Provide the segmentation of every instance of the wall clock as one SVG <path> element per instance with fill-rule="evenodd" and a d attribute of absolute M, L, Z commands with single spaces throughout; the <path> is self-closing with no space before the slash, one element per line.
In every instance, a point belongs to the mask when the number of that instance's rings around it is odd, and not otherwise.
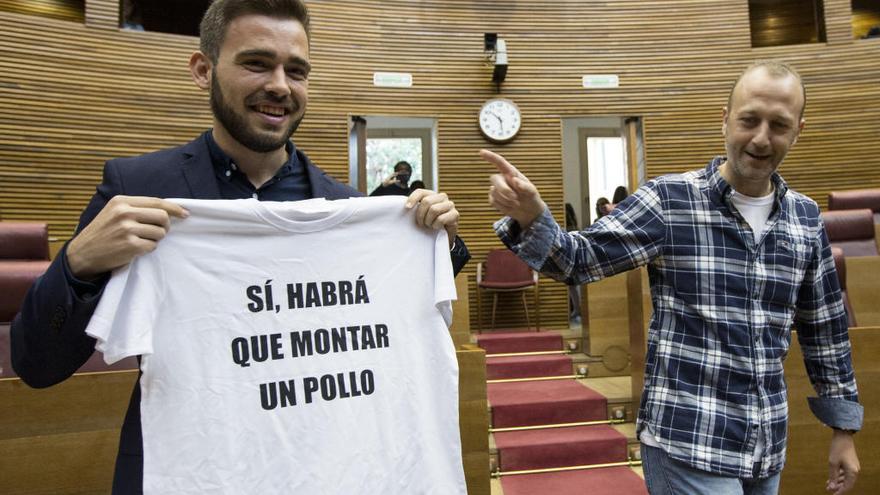
<path fill-rule="evenodd" d="M 504 98 L 495 98 L 486 101 L 481 108 L 479 115 L 479 123 L 480 129 L 485 138 L 495 143 L 505 143 L 511 141 L 518 133 L 521 127 L 521 114 L 519 108 L 512 100 Z"/>

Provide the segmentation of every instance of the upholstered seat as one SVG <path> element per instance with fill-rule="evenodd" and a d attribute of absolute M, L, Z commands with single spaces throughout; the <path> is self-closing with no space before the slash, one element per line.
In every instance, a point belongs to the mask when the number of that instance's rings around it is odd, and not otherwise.
<path fill-rule="evenodd" d="M 49 265 L 49 242 L 47 225 L 43 223 L 26 223 L 0 222 L 0 378 L 15 377 L 10 360 L 10 322 L 18 312 L 27 292 L 36 279 L 45 272 Z M 115 370 L 138 369 L 137 359 L 133 357 L 124 359 L 111 366 L 105 365 L 102 354 L 95 352 L 91 357 L 78 371 L 85 372 Z"/>
<path fill-rule="evenodd" d="M 825 212 L 821 214 L 831 244 L 842 249 L 845 256 L 867 256 L 878 255 L 878 250 L 875 238 L 875 230 L 872 209 L 858 209 L 856 210 L 838 210 Z"/>
<path fill-rule="evenodd" d="M 497 249 L 489 252 L 485 262 L 478 263 L 476 276 L 477 280 L 478 328 L 482 331 L 482 300 L 481 291 L 493 292 L 493 301 L 491 326 L 494 330 L 497 308 L 498 294 L 502 292 L 520 292 L 524 306 L 527 327 L 531 327 L 528 308 L 525 293 L 529 288 L 533 288 L 536 316 L 536 331 L 540 325 L 539 297 L 538 288 L 538 274 L 512 252 L 506 249 Z"/>
<path fill-rule="evenodd" d="M 0 322 L 9 322 L 19 310 L 27 291 L 33 283 L 49 266 L 49 249 L 47 224 L 41 223 L 26 223 L 0 222 Z"/>

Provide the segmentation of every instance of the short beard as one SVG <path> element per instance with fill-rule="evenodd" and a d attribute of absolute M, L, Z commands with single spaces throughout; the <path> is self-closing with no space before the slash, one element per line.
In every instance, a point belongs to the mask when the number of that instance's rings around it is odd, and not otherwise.
<path fill-rule="evenodd" d="M 212 112 L 215 117 L 230 135 L 234 139 L 245 147 L 254 152 L 263 153 L 272 152 L 284 147 L 303 119 L 304 115 L 292 121 L 283 137 L 277 138 L 262 135 L 252 130 L 241 115 L 237 114 L 227 102 L 224 96 L 217 75 L 215 68 L 212 72 L 212 79 L 213 83 L 210 88 L 210 100 Z"/>

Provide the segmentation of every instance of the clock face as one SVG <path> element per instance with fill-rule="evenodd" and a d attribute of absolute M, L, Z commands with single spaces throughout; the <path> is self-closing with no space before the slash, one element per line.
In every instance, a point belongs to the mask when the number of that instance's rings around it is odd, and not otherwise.
<path fill-rule="evenodd" d="M 521 116 L 520 111 L 516 104 L 508 99 L 498 98 L 486 101 L 480 110 L 479 119 L 479 123 L 481 131 L 488 140 L 499 143 L 507 142 L 513 139 L 519 131 L 521 126 Z"/>

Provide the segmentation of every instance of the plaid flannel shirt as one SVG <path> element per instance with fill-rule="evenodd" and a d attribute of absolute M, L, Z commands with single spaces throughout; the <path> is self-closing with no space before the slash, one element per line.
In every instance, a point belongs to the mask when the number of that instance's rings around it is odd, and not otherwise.
<path fill-rule="evenodd" d="M 745 478 L 766 477 L 781 471 L 784 464 L 788 411 L 782 365 L 790 344 L 792 325 L 797 329 L 808 374 L 819 397 L 809 399 L 811 410 L 825 425 L 848 430 L 860 430 L 863 416 L 853 372 L 846 316 L 829 244 L 816 202 L 788 188 L 782 178 L 774 174 L 775 201 L 766 232 L 755 242 L 751 228 L 729 200 L 733 190 L 717 171 L 724 158 L 716 156 L 705 169 L 652 179 L 588 229 L 580 232 L 564 232 L 547 211 L 524 231 L 509 217 L 496 221 L 495 230 L 504 243 L 537 271 L 568 284 L 588 283 L 647 264 L 654 310 L 649 326 L 646 372 L 637 429 L 638 433 L 647 426 L 668 455 L 696 468 L 721 475 Z M 755 452 L 759 434 L 763 436 L 762 452 Z"/>

